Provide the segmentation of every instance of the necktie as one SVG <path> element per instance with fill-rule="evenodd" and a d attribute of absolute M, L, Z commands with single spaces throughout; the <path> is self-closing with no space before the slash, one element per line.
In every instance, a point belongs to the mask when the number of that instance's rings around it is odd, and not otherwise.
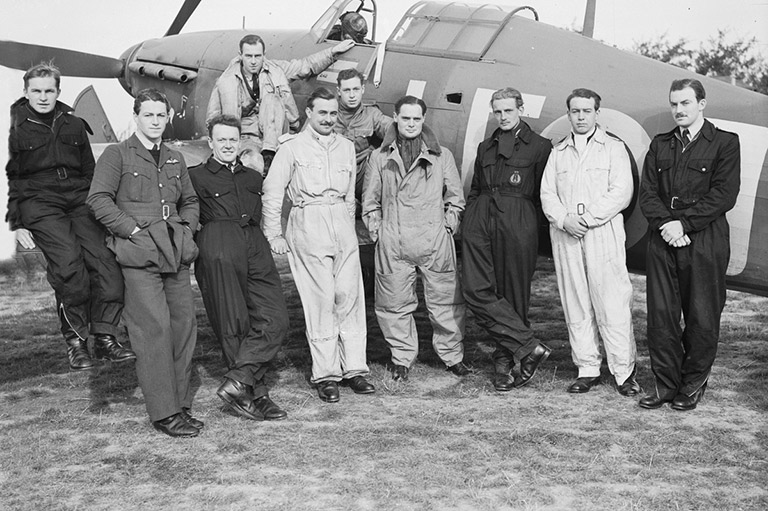
<path fill-rule="evenodd" d="M 684 146 L 683 145 L 684 149 L 688 145 L 690 144 L 691 140 L 690 133 L 688 129 L 684 129 L 682 132 L 682 138 Z"/>

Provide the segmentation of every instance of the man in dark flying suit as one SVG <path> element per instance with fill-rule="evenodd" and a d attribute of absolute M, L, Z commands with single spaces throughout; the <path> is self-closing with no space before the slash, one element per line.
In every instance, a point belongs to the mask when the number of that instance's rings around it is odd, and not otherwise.
<path fill-rule="evenodd" d="M 533 132 L 520 117 L 523 111 L 523 100 L 520 92 L 511 87 L 493 92 L 491 106 L 499 127 L 490 137 L 479 145 L 474 168 L 474 174 L 464 216 L 462 233 L 463 285 L 465 301 L 480 325 L 491 335 L 496 345 L 493 356 L 495 364 L 494 388 L 502 392 L 528 384 L 539 364 L 549 356 L 551 350 L 535 338 L 528 319 L 531 283 L 535 269 L 538 251 L 538 222 L 540 207 L 539 191 L 542 175 L 552 148 L 551 142 Z M 516 383 L 509 374 L 516 357 L 520 360 L 520 377 Z"/>
<path fill-rule="evenodd" d="M 123 279 L 114 256 L 105 245 L 106 231 L 95 219 L 85 203 L 93 175 L 95 164 L 84 121 L 72 114 L 72 109 L 57 100 L 60 94 L 60 72 L 54 65 L 40 64 L 29 69 L 24 76 L 24 97 L 12 105 L 9 144 L 10 157 L 6 168 L 9 186 L 8 210 L 6 218 L 20 245 L 28 251 L 38 246 L 46 258 L 48 280 L 55 292 L 62 333 L 66 341 L 69 366 L 71 370 L 86 370 L 95 366 L 86 347 L 89 334 L 94 337 L 95 356 L 118 362 L 136 359 L 134 352 L 121 346 L 116 339 L 123 306 Z"/>
<path fill-rule="evenodd" d="M 251 420 L 280 420 L 288 416 L 269 397 L 263 378 L 270 362 L 277 355 L 288 328 L 288 315 L 280 280 L 269 245 L 260 228 L 262 177 L 258 171 L 243 166 L 237 159 L 240 140 L 240 121 L 232 116 L 218 115 L 209 121 L 209 141 L 213 154 L 208 161 L 189 170 L 191 181 L 199 197 L 201 230 L 196 238 L 200 251 L 195 270 L 206 310 L 217 338 L 221 344 L 228 371 L 216 394 L 239 414 Z"/>
<path fill-rule="evenodd" d="M 649 224 L 647 259 L 647 338 L 652 367 L 656 382 L 656 393 L 642 398 L 639 403 L 642 408 L 655 409 L 669 402 L 674 410 L 690 410 L 696 408 L 704 392 L 716 354 L 719 337 L 720 318 L 726 299 L 726 272 L 730 256 L 729 227 L 725 213 L 734 207 L 740 187 L 740 145 L 738 135 L 717 128 L 702 115 L 706 105 L 705 90 L 697 79 L 683 79 L 673 81 L 670 89 L 669 102 L 676 126 L 672 131 L 657 135 L 651 143 L 645 161 L 639 198 L 641 209 Z M 681 312 L 686 326 L 681 329 Z"/>

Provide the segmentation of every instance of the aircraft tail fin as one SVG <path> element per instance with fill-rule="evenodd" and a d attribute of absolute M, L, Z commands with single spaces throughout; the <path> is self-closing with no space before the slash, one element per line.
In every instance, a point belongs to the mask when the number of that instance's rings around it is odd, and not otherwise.
<path fill-rule="evenodd" d="M 114 143 L 118 141 L 101 103 L 93 86 L 88 86 L 77 97 L 73 105 L 76 115 L 84 120 L 93 129 L 93 134 L 89 134 L 90 144 L 99 143 Z"/>

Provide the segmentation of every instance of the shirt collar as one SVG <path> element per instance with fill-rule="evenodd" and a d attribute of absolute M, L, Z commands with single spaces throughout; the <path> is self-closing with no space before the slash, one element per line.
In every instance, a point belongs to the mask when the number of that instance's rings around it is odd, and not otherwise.
<path fill-rule="evenodd" d="M 147 138 L 144 134 L 137 130 L 135 134 L 137 138 L 140 142 L 147 150 L 151 150 L 157 144 L 159 148 L 162 146 L 162 141 L 156 144 Z"/>
<path fill-rule="evenodd" d="M 679 127 L 678 131 L 677 129 L 678 136 L 679 134 L 682 140 L 682 132 L 684 129 L 688 129 L 691 142 L 701 130 L 704 124 L 704 117 L 700 116 L 694 123 L 686 128 Z"/>

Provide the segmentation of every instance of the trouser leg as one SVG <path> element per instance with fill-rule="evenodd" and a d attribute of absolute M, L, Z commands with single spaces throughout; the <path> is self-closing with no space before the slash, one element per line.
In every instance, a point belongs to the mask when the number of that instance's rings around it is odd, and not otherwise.
<path fill-rule="evenodd" d="M 62 334 L 66 337 L 76 336 L 85 340 L 89 335 L 90 281 L 80 245 L 75 234 L 72 220 L 69 216 L 71 192 L 59 189 L 55 182 L 53 190 L 41 189 L 36 198 L 24 200 L 20 205 L 21 214 L 25 226 L 32 234 L 36 244 L 44 254 L 47 264 L 47 278 L 56 294 Z"/>
<path fill-rule="evenodd" d="M 306 335 L 312 358 L 312 382 L 331 381 L 340 381 L 342 376 L 339 348 L 339 329 L 335 311 L 335 289 L 336 283 L 333 271 L 333 259 L 336 252 L 329 227 L 332 220 L 327 208 L 311 207 L 309 208 L 293 208 L 290 215 L 286 235 L 286 239 L 289 245 L 288 259 L 296 287 L 302 302 L 306 327 Z"/>
<path fill-rule="evenodd" d="M 677 257 L 684 249 L 670 248 L 657 232 L 650 232 L 646 261 L 647 319 L 647 341 L 652 368 L 655 378 L 657 396 L 663 399 L 672 400 L 681 387 L 681 369 L 683 357 L 683 346 L 681 341 L 682 331 L 680 324 L 682 306 L 678 278 L 679 278 Z"/>
<path fill-rule="evenodd" d="M 687 247 L 686 255 L 690 258 L 690 272 L 686 274 L 686 286 L 681 285 L 680 289 L 685 325 L 682 340 L 684 355 L 681 366 L 681 386 L 679 392 L 686 395 L 691 395 L 707 382 L 717 352 L 721 315 L 726 299 L 725 277 L 730 253 L 728 225 L 723 218 L 717 220 L 706 229 L 695 234 L 692 244 Z"/>
<path fill-rule="evenodd" d="M 418 304 L 416 293 L 416 267 L 409 265 L 402 264 L 397 266 L 395 273 L 382 274 L 377 271 L 375 285 L 375 309 L 376 317 L 384 338 L 390 349 L 393 364 L 409 367 L 414 363 L 418 353 L 418 337 L 413 316 Z"/>
<path fill-rule="evenodd" d="M 221 345 L 223 357 L 227 367 L 230 371 L 237 367 L 236 360 L 242 343 L 250 329 L 249 311 L 247 302 L 248 254 L 242 230 L 237 224 L 226 222 L 218 222 L 207 225 L 197 238 L 200 252 L 195 264 L 195 271 L 207 314 L 214 332 Z M 253 385 L 251 370 L 239 374 L 227 373 L 227 377 L 248 385 Z"/>
<path fill-rule="evenodd" d="M 584 259 L 583 240 L 574 239 L 563 231 L 552 227 L 550 230 L 559 291 L 569 334 L 572 358 L 577 368 L 579 377 L 599 377 L 602 358 L 600 353 L 598 331 L 591 303 Z"/>
<path fill-rule="evenodd" d="M 123 308 L 124 283 L 122 274 L 113 254 L 106 246 L 105 241 L 106 234 L 104 229 L 94 218 L 84 203 L 71 214 L 73 230 L 81 247 L 83 259 L 89 274 L 90 286 L 90 332 L 96 335 L 100 334 L 117 335 Z"/>
<path fill-rule="evenodd" d="M 288 313 L 279 275 L 272 257 L 270 247 L 260 230 L 254 228 L 249 231 L 248 275 L 247 284 L 247 304 L 250 317 L 250 329 L 238 351 L 234 366 L 228 375 L 247 372 L 253 386 L 253 394 L 256 399 L 267 394 L 267 389 L 262 380 L 270 362 L 274 359 L 283 343 L 288 327 Z"/>
<path fill-rule="evenodd" d="M 191 363 L 197 339 L 197 327 L 193 296 L 190 280 L 189 266 L 182 266 L 177 273 L 164 274 L 163 279 L 165 294 L 169 310 L 169 314 L 173 352 L 173 365 L 176 382 L 176 400 L 182 408 L 191 408 L 192 396 L 190 383 L 191 379 Z"/>
<path fill-rule="evenodd" d="M 617 384 L 621 385 L 634 372 L 636 357 L 636 346 L 633 332 L 631 311 L 633 290 L 626 267 L 625 240 L 622 217 L 618 217 L 606 224 L 590 230 L 584 240 L 586 273 L 589 287 L 589 294 L 600 334 L 604 344 L 609 368 Z"/>
<path fill-rule="evenodd" d="M 464 350 L 463 343 L 466 313 L 466 309 L 456 269 L 456 257 L 454 243 L 452 237 L 446 234 L 443 239 L 437 253 L 441 254 L 430 268 L 421 268 L 425 302 L 429 317 L 433 330 L 432 345 L 439 358 L 449 367 L 463 361 Z"/>
<path fill-rule="evenodd" d="M 343 379 L 365 375 L 369 373 L 366 354 L 367 342 L 367 330 L 365 312 L 365 296 L 360 263 L 358 243 L 353 222 L 347 222 L 342 230 L 341 224 L 336 233 L 338 237 L 337 253 L 334 258 L 335 290 L 335 309 L 339 324 L 339 353 Z M 337 208 L 336 214 L 346 215 L 346 211 Z M 345 222 L 349 217 L 344 217 Z"/>
<path fill-rule="evenodd" d="M 262 134 L 263 144 L 263 150 L 277 151 L 278 145 L 278 138 L 284 133 L 285 123 L 285 111 L 281 100 L 274 94 L 267 94 L 262 97 L 258 115 L 259 125 Z"/>
<path fill-rule="evenodd" d="M 162 275 L 144 270 L 122 267 L 125 284 L 125 306 L 123 315 L 131 341 L 132 348 L 137 355 L 136 366 L 137 377 L 144 396 L 147 410 L 151 421 L 159 420 L 180 412 L 181 406 L 177 398 L 177 382 L 175 370 L 169 306 L 166 299 Z"/>
<path fill-rule="evenodd" d="M 533 271 L 516 264 L 522 247 L 511 249 L 504 243 L 500 243 L 495 217 L 488 218 L 484 202 L 480 202 L 465 219 L 462 234 L 462 284 L 466 304 L 473 313 L 478 324 L 490 334 L 496 343 L 496 348 L 493 356 L 497 372 L 508 372 L 516 354 L 519 359 L 530 353 L 535 347 L 537 342 L 530 327 L 520 314 L 522 308 L 527 311 L 527 302 L 515 303 L 514 296 L 520 286 L 530 289 L 530 281 Z M 519 283 L 511 284 L 509 280 L 521 275 L 531 274 Z M 521 268 L 518 272 L 509 271 L 514 268 Z M 530 249 L 525 247 L 526 253 Z"/>
<path fill-rule="evenodd" d="M 144 270 L 127 268 L 122 269 L 126 285 L 124 316 L 137 358 L 136 367 L 138 379 L 144 395 L 150 419 L 155 421 L 178 413 L 182 407 L 191 407 L 191 396 L 189 384 L 191 373 L 190 365 L 196 339 L 196 326 L 188 266 L 173 274 L 150 273 Z"/>
<path fill-rule="evenodd" d="M 264 161 L 261 153 L 263 146 L 262 140 L 256 134 L 251 134 L 243 133 L 240 138 L 240 146 L 238 150 L 238 154 L 243 165 L 257 171 L 263 175 L 264 171 Z"/>

